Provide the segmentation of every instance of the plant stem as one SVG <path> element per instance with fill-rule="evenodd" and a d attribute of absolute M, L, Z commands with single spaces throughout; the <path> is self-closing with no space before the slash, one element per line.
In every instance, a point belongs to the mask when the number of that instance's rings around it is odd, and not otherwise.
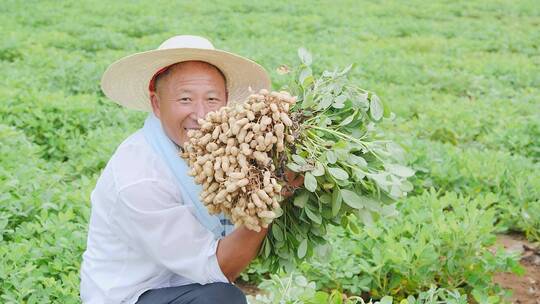
<path fill-rule="evenodd" d="M 348 135 L 338 131 L 336 131 L 332 129 L 315 126 L 311 126 L 311 128 L 325 132 L 327 132 L 335 135 L 343 139 L 345 139 L 358 144 L 365 148 L 365 149 L 369 149 L 368 148 L 366 143 Z"/>

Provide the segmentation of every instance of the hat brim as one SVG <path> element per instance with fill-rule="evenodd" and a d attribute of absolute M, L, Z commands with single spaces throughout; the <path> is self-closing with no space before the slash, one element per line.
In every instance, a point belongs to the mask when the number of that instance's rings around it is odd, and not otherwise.
<path fill-rule="evenodd" d="M 155 50 L 138 53 L 125 57 L 111 64 L 104 73 L 101 80 L 101 87 L 106 96 L 121 105 L 131 109 L 150 112 L 152 110 L 149 98 L 148 86 L 151 79 L 156 72 L 162 68 L 179 62 L 196 60 L 208 62 L 221 70 L 226 78 L 229 104 L 244 102 L 249 95 L 262 89 L 270 89 L 271 84 L 269 76 L 263 67 L 251 60 L 225 51 L 219 50 L 188 48 Z"/>

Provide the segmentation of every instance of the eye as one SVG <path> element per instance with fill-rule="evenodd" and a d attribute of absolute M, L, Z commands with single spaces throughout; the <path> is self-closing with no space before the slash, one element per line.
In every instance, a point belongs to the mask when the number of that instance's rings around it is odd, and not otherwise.
<path fill-rule="evenodd" d="M 178 100 L 182 103 L 187 103 L 191 101 L 191 98 L 187 97 L 183 97 L 179 99 Z"/>
<path fill-rule="evenodd" d="M 212 97 L 207 99 L 209 100 L 209 101 L 213 103 L 215 103 L 219 102 L 219 98 L 216 98 Z"/>

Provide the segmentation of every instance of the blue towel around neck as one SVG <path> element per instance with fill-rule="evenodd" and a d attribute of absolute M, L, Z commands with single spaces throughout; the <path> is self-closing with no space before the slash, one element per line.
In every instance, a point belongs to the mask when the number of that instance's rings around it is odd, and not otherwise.
<path fill-rule="evenodd" d="M 199 195 L 202 190 L 202 186 L 196 184 L 193 178 L 188 175 L 189 167 L 183 159 L 179 155 L 179 147 L 168 137 L 164 131 L 160 121 L 153 113 L 150 113 L 144 123 L 143 132 L 146 139 L 158 155 L 162 158 L 173 174 L 182 196 L 185 205 L 191 204 L 195 210 L 195 216 L 203 226 L 213 233 L 216 239 L 224 236 L 234 230 L 234 227 L 228 219 L 222 214 L 218 216 L 210 215 L 204 205 L 199 199 Z"/>

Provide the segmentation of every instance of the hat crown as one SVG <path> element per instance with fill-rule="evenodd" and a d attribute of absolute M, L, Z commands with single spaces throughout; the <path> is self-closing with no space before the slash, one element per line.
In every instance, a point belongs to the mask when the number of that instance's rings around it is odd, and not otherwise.
<path fill-rule="evenodd" d="M 215 49 L 211 42 L 205 38 L 199 36 L 187 35 L 178 35 L 180 36 L 175 36 L 168 39 L 161 44 L 158 48 L 159 50 L 166 49 L 185 48 L 189 48 L 208 49 L 213 50 Z"/>

